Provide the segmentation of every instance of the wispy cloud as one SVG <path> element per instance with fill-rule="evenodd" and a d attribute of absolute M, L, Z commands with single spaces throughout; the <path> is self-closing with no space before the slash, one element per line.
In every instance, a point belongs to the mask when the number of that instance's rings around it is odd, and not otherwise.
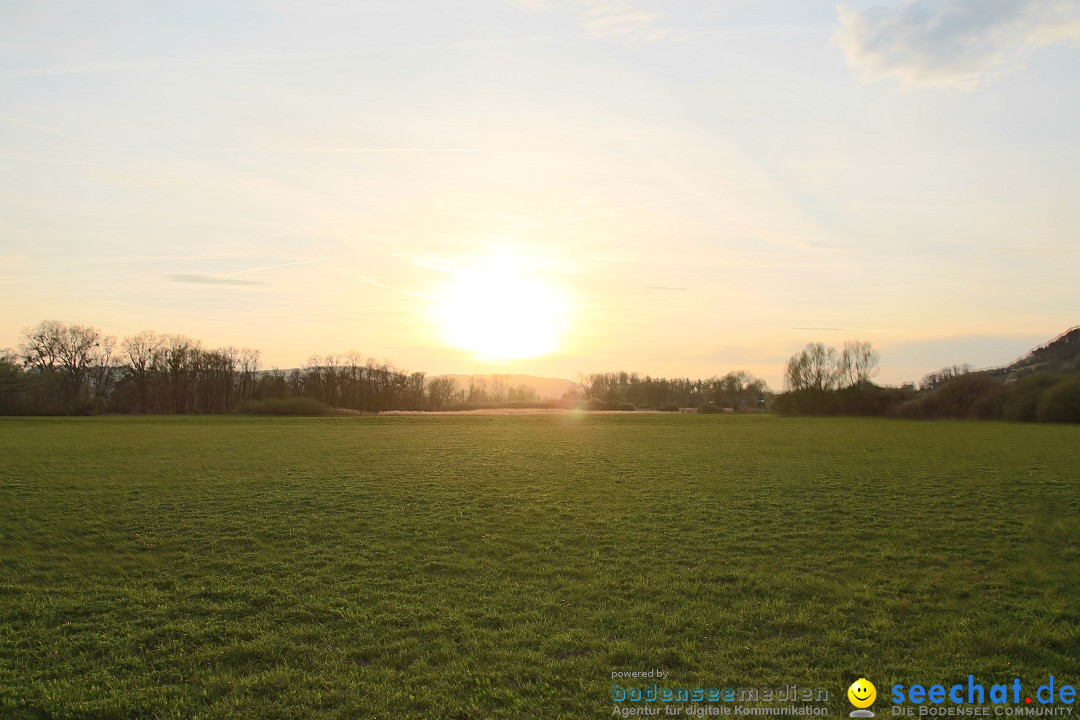
<path fill-rule="evenodd" d="M 432 270 L 444 273 L 454 271 L 455 263 L 447 258 L 437 257 L 424 257 L 410 253 L 394 252 L 385 252 L 384 255 L 405 260 L 414 265 L 428 270 Z"/>
<path fill-rule="evenodd" d="M 638 42 L 653 42 L 666 36 L 671 31 L 657 25 L 662 16 L 658 13 L 645 10 L 626 2 L 614 2 L 607 0 L 586 0 L 585 7 L 579 15 L 580 26 L 590 35 Z"/>
<path fill-rule="evenodd" d="M 275 233 L 269 235 L 266 237 L 280 237 L 319 228 L 334 224 L 331 222 L 324 222 L 322 223 L 314 224 Z"/>
<path fill-rule="evenodd" d="M 228 277 L 255 272 L 302 265 L 321 263 L 340 258 L 341 256 L 331 256 L 309 260 L 296 261 L 271 265 L 255 267 L 229 273 L 225 276 Z"/>
<path fill-rule="evenodd" d="M 452 147 L 443 148 L 437 147 L 351 147 L 347 146 L 333 147 L 308 146 L 296 147 L 251 146 L 253 147 L 207 147 L 198 149 L 202 150 L 235 153 L 249 152 L 272 153 L 340 153 L 344 154 L 355 153 L 474 153 L 482 151 L 476 149 Z"/>
<path fill-rule="evenodd" d="M 209 285 L 244 286 L 268 286 L 269 283 L 258 281 L 236 279 L 206 275 L 192 274 L 174 274 L 165 276 L 166 280 L 177 283 Z"/>
<path fill-rule="evenodd" d="M 170 274 L 161 277 L 168 282 L 185 284 L 248 287 L 268 287 L 273 283 L 236 278 L 236 276 L 254 272 L 270 270 L 287 267 L 327 262 L 343 256 L 332 256 L 309 260 L 305 260 L 253 267 L 229 273 L 216 275 L 204 274 Z M 185 260 L 196 259 L 217 259 L 230 256 L 153 256 L 147 259 L 157 260 L 166 259 L 172 260 L 179 259 Z M 139 288 L 129 289 L 107 294 L 103 297 L 110 298 L 134 294 L 143 290 Z"/>
<path fill-rule="evenodd" d="M 248 54 L 201 55 L 190 57 L 170 57 L 90 60 L 71 64 L 23 67 L 0 71 L 0 76 L 15 77 L 54 77 L 122 73 L 156 73 L 197 71 L 209 67 L 287 63 L 302 61 L 341 61 L 359 57 L 431 51 L 437 52 L 490 47 L 519 46 L 523 43 L 565 39 L 557 35 L 524 35 L 518 36 L 426 43 L 410 43 L 387 47 L 356 48 L 301 52 L 275 52 Z"/>
<path fill-rule="evenodd" d="M 579 222 L 588 219 L 640 209 L 704 197 L 723 192 L 719 190 L 713 190 L 693 194 L 642 203 L 615 208 L 600 210 L 594 212 L 553 221 L 525 225 L 524 228 L 534 228 L 547 227 Z"/>
<path fill-rule="evenodd" d="M 643 261 L 640 258 L 636 258 L 608 255 L 598 255 L 585 258 L 587 261 L 601 263 L 639 263 Z"/>
<path fill-rule="evenodd" d="M 1080 43 L 1080 0 L 910 0 L 890 7 L 875 6 L 859 12 L 839 7 L 839 25 L 836 40 L 848 63 L 866 83 L 889 78 L 897 79 L 906 87 L 929 86 L 971 89 L 997 74 L 1017 67 L 1028 54 L 1041 47 L 1064 42 Z"/>
<path fill-rule="evenodd" d="M 541 11 L 556 8 L 569 8 L 576 13 L 578 25 L 590 36 L 634 44 L 647 44 L 667 39 L 684 40 L 690 34 L 686 29 L 673 27 L 665 23 L 663 13 L 653 9 L 649 9 L 629 0 L 571 0 L 567 2 L 557 2 L 553 0 L 510 0 L 513 4 L 526 11 Z"/>
<path fill-rule="evenodd" d="M 122 72 L 147 72 L 154 73 L 190 70 L 208 66 L 255 64 L 310 59 L 334 59 L 348 56 L 351 52 L 330 50 L 317 52 L 210 55 L 202 55 L 195 57 L 171 57 L 88 60 L 84 62 L 58 65 L 34 66 L 7 70 L 4 75 L 15 77 L 46 77 L 86 75 Z"/>

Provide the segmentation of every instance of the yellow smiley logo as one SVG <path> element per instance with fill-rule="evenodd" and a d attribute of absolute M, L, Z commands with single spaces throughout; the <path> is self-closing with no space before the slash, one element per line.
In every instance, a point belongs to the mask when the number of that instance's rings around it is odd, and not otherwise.
<path fill-rule="evenodd" d="M 876 698 L 876 688 L 871 682 L 864 678 L 858 678 L 848 689 L 848 697 L 851 704 L 857 708 L 866 708 L 873 704 Z"/>

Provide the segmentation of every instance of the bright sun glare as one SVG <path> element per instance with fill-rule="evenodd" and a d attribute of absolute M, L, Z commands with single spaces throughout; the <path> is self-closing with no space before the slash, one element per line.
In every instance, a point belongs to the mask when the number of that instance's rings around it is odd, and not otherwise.
<path fill-rule="evenodd" d="M 497 360 L 530 357 L 548 354 L 556 350 L 565 324 L 568 304 L 564 294 L 554 287 L 538 279 L 524 267 L 522 261 L 516 258 L 494 257 L 469 267 L 454 271 L 454 279 L 441 294 L 436 316 L 447 343 L 487 359 Z"/>

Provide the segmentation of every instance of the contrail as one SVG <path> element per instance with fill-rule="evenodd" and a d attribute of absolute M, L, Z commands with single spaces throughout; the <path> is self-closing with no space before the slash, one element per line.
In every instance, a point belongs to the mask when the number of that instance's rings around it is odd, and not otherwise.
<path fill-rule="evenodd" d="M 698 198 L 720 193 L 722 190 L 713 190 L 674 198 L 603 210 L 583 215 L 550 222 L 526 225 L 525 228 L 547 227 L 577 222 L 595 217 L 603 216 L 642 208 L 661 205 L 686 200 Z"/>
<path fill-rule="evenodd" d="M 226 274 L 226 277 L 259 271 L 275 269 L 285 267 L 310 264 L 319 263 L 339 258 L 344 256 L 331 256 L 316 259 L 292 262 L 275 265 L 251 268 Z"/>
<path fill-rule="evenodd" d="M 342 271 L 367 283 L 380 288 L 427 300 L 435 300 L 436 298 L 430 295 L 403 289 L 387 285 L 371 277 L 346 268 L 341 268 Z"/>
<path fill-rule="evenodd" d="M 206 237 L 221 238 L 269 238 L 280 237 L 309 230 L 332 225 L 340 221 L 330 221 L 321 223 L 295 228 L 280 232 L 272 233 L 236 233 L 217 235 L 210 235 Z"/>
<path fill-rule="evenodd" d="M 266 237 L 279 237 L 292 234 L 333 224 L 332 220 L 331 222 L 326 222 L 294 229 L 278 233 L 269 235 Z"/>

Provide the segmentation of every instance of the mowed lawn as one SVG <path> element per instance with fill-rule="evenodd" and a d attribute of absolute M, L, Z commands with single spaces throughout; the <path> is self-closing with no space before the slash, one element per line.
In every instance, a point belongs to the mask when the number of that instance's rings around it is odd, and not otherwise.
<path fill-rule="evenodd" d="M 1019 677 L 1027 685 L 1080 681 L 1080 426 L 649 414 L 580 416 L 273 418 L 203 417 L 0 419 L 0 718 L 598 718 L 611 716 L 611 671 L 664 668 L 671 686 L 825 686 L 834 715 L 848 712 L 843 690 L 859 675 L 875 681 L 884 713 L 890 684 L 976 678 L 987 684 Z"/>

